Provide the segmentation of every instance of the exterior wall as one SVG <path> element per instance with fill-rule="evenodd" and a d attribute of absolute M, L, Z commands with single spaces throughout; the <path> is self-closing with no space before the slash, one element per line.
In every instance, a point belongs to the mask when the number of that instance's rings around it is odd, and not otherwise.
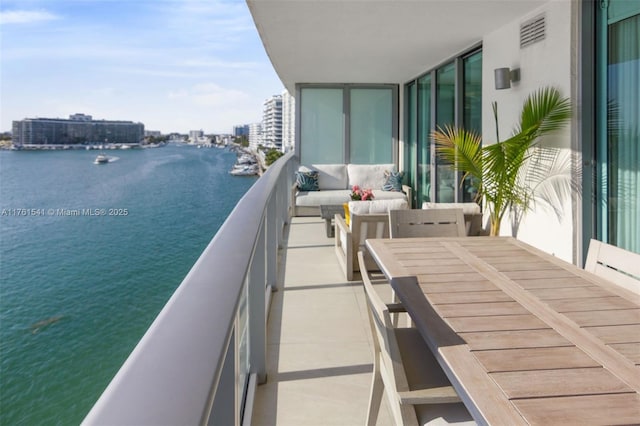
<path fill-rule="evenodd" d="M 533 12 L 483 37 L 483 139 L 485 144 L 496 141 L 494 120 L 491 105 L 492 101 L 497 101 L 499 122 L 500 139 L 503 140 L 509 137 L 517 121 L 523 102 L 531 92 L 545 86 L 556 86 L 564 96 L 571 96 L 575 111 L 576 99 L 572 94 L 573 90 L 572 71 L 576 62 L 575 43 L 573 42 L 574 6 L 571 1 L 552 1 Z M 577 229 L 573 219 L 576 214 L 570 198 L 563 198 L 562 203 L 562 213 L 560 218 L 554 212 L 539 205 L 525 215 L 517 231 L 518 238 L 570 262 L 574 261 Z M 546 39 L 520 49 L 520 24 L 543 13 L 546 14 Z M 503 67 L 520 68 L 521 80 L 512 84 L 510 89 L 496 90 L 494 82 L 494 69 Z M 545 139 L 545 145 L 561 148 L 563 155 L 572 156 L 572 130 L 574 126 L 570 124 L 558 134 Z M 514 229 L 510 226 L 509 219 L 504 218 L 501 231 L 505 235 L 515 234 Z"/>

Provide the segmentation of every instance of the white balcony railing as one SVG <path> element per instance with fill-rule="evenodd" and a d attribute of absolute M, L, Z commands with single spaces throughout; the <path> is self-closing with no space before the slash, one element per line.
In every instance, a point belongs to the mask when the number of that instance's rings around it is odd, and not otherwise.
<path fill-rule="evenodd" d="M 295 157 L 290 152 L 272 165 L 239 202 L 84 420 L 83 424 L 189 425 L 202 424 L 241 424 L 246 416 L 245 404 L 258 383 L 266 380 L 266 314 L 271 292 L 278 278 L 278 249 L 282 243 L 284 226 L 289 221 L 290 191 L 292 183 Z"/>

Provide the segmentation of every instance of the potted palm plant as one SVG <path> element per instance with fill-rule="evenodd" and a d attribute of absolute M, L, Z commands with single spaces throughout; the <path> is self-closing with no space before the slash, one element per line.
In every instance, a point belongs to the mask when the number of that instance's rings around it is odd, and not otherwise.
<path fill-rule="evenodd" d="M 445 161 L 453 165 L 454 169 L 463 172 L 463 179 L 470 177 L 477 185 L 477 197 L 484 200 L 490 219 L 490 235 L 499 235 L 502 218 L 510 208 L 528 209 L 532 195 L 532 188 L 522 182 L 527 181 L 521 177 L 524 166 L 534 153 L 542 137 L 560 129 L 568 122 L 571 116 L 571 106 L 568 98 L 562 98 L 559 91 L 552 87 L 545 87 L 534 92 L 524 102 L 520 116 L 520 120 L 511 137 L 503 141 L 499 140 L 497 109 L 497 103 L 492 104 L 496 127 L 496 143 L 483 146 L 481 136 L 475 132 L 451 126 L 440 127 L 430 135 L 435 141 L 438 155 Z"/>

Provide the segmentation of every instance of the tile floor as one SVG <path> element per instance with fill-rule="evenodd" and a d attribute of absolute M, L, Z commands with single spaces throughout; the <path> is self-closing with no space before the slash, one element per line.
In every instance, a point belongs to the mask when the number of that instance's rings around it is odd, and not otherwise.
<path fill-rule="evenodd" d="M 253 426 L 274 425 L 282 426 L 329 425 L 365 425 L 372 369 L 372 356 L 371 339 L 364 295 L 361 281 L 346 281 L 334 253 L 334 240 L 326 237 L 323 219 L 312 217 L 298 217 L 293 219 L 289 229 L 288 248 L 284 253 L 285 271 L 279 290 L 273 293 L 267 329 L 267 383 L 258 386 L 252 420 Z M 378 421 L 379 425 L 391 424 L 387 407 L 383 401 Z"/>

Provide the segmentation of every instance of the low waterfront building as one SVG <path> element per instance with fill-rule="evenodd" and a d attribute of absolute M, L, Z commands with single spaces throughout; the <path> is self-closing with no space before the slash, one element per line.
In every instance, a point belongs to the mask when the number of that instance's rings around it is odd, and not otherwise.
<path fill-rule="evenodd" d="M 233 136 L 237 137 L 246 136 L 248 137 L 249 133 L 249 125 L 247 124 L 243 124 L 241 125 L 237 125 L 233 126 Z"/>
<path fill-rule="evenodd" d="M 13 146 L 43 145 L 61 145 L 100 144 L 106 143 L 115 144 L 138 144 L 144 138 L 144 124 L 131 121 L 94 120 L 91 115 L 74 114 L 67 119 L 53 118 L 28 118 L 18 121 L 13 121 Z"/>

